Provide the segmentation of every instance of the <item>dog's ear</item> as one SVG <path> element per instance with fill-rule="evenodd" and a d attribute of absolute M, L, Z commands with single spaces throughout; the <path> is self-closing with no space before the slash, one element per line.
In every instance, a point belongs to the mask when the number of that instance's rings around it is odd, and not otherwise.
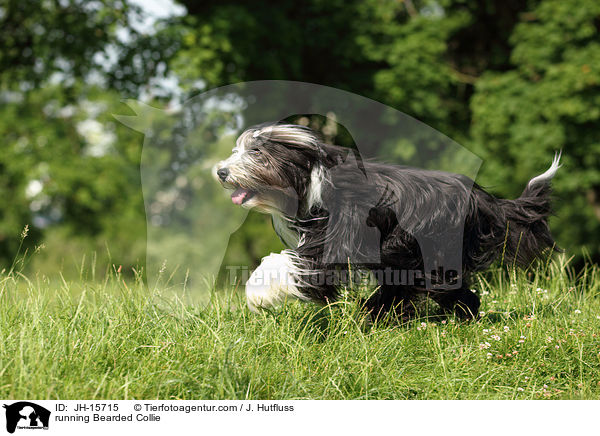
<path fill-rule="evenodd" d="M 320 144 L 320 156 L 321 164 L 328 168 L 331 168 L 340 165 L 344 164 L 353 150 L 348 148 L 334 145 L 326 144 Z"/>
<path fill-rule="evenodd" d="M 367 175 L 362 156 L 356 148 L 343 147 L 334 145 L 325 144 L 321 144 L 322 156 L 320 164 L 329 169 L 335 169 L 335 167 L 348 166 L 357 167 L 366 178 Z"/>

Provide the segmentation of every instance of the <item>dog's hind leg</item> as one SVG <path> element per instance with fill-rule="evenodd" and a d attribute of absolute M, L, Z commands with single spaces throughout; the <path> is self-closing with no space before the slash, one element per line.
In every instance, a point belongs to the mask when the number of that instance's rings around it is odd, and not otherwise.
<path fill-rule="evenodd" d="M 480 303 L 479 297 L 467 287 L 464 286 L 459 289 L 451 290 L 430 290 L 428 295 L 446 312 L 453 312 L 460 318 L 464 320 L 474 319 L 478 318 Z"/>
<path fill-rule="evenodd" d="M 416 316 L 416 308 L 414 304 L 414 299 L 418 293 L 417 290 L 407 286 L 395 286 L 383 285 L 364 302 L 363 306 L 371 315 L 374 320 L 382 319 L 390 315 L 395 316 L 398 320 L 407 321 Z"/>

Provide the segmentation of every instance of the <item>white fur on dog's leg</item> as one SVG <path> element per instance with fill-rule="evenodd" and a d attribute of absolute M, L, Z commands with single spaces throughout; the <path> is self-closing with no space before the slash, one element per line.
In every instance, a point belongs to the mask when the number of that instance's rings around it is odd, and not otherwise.
<path fill-rule="evenodd" d="M 262 309 L 280 306 L 286 299 L 291 298 L 306 299 L 299 289 L 298 283 L 299 269 L 294 263 L 295 255 L 291 250 L 285 250 L 278 254 L 273 253 L 263 258 L 261 263 L 258 268 L 254 271 L 246 283 L 245 287 L 248 307 L 254 312 Z"/>

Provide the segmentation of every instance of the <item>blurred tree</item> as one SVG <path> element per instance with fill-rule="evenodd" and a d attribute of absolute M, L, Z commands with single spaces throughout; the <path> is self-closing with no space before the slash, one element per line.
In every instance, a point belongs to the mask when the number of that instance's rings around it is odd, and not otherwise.
<path fill-rule="evenodd" d="M 173 34 L 178 28 L 159 28 L 153 35 L 139 31 L 135 25 L 143 20 L 144 14 L 139 7 L 122 0 L 108 0 L 89 2 L 74 0 L 8 0 L 0 4 L 0 133 L 3 139 L 0 159 L 0 264 L 11 264 L 22 228 L 29 223 L 30 233 L 25 244 L 39 243 L 43 233 L 54 242 L 42 262 L 57 267 L 61 258 L 79 256 L 93 248 L 107 256 L 106 244 L 111 247 L 114 262 L 129 265 L 143 263 L 145 223 L 139 177 L 139 161 L 142 139 L 140 135 L 115 122 L 110 113 L 123 111 L 118 99 L 128 96 L 137 96 L 150 79 L 168 72 L 166 60 L 175 50 Z"/>
<path fill-rule="evenodd" d="M 460 141 L 466 137 L 470 121 L 469 102 L 476 79 L 486 68 L 504 69 L 509 67 L 510 47 L 508 40 L 513 28 L 533 2 L 518 0 L 460 0 L 383 2 L 379 0 L 310 0 L 305 2 L 261 0 L 250 3 L 234 0 L 198 2 L 181 0 L 189 12 L 182 20 L 182 45 L 172 63 L 187 89 L 218 86 L 239 81 L 274 79 L 297 80 L 336 87 L 377 99 L 415 117 Z"/>
<path fill-rule="evenodd" d="M 495 190 L 504 195 L 518 196 L 529 178 L 546 168 L 554 151 L 563 150 L 563 167 L 555 181 L 554 185 L 558 198 L 553 228 L 563 246 L 572 249 L 585 247 L 600 261 L 600 3 L 593 0 L 545 0 L 526 14 L 511 35 L 511 67 L 505 71 L 487 71 L 477 83 L 472 103 L 473 116 L 472 133 L 477 150 L 485 159 L 482 181 L 496 186 Z"/>
<path fill-rule="evenodd" d="M 77 80 L 85 79 L 122 92 L 124 97 L 138 96 L 140 86 L 148 84 L 149 79 L 167 73 L 169 59 L 177 49 L 179 38 L 177 26 L 169 26 L 170 20 L 163 20 L 153 32 L 138 30 L 146 15 L 142 8 L 125 0 L 82 1 L 78 0 L 5 0 L 0 6 L 0 90 L 32 91 L 48 83 L 60 84 L 66 97 L 78 98 L 70 88 Z"/>
<path fill-rule="evenodd" d="M 138 165 L 142 139 L 140 135 L 120 125 L 112 118 L 111 113 L 121 110 L 117 96 L 103 90 L 80 87 L 78 102 L 66 104 L 62 87 L 48 86 L 29 93 L 21 101 L 0 105 L 0 132 L 4 143 L 0 159 L 0 195 L 2 202 L 0 209 L 0 256 L 9 264 L 15 253 L 20 232 L 25 224 L 30 224 L 31 232 L 26 242 L 38 244 L 42 232 L 60 227 L 65 239 L 79 239 L 86 248 L 78 253 L 68 253 L 72 245 L 53 244 L 48 255 L 58 258 L 76 256 L 93 249 L 106 253 L 105 243 L 109 241 L 115 255 L 114 262 L 139 263 L 143 262 L 144 218 Z"/>

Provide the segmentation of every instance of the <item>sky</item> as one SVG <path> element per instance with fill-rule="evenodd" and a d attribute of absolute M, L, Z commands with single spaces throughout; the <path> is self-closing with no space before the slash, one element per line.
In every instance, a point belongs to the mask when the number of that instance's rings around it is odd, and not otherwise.
<path fill-rule="evenodd" d="M 135 24 L 138 31 L 143 31 L 147 32 L 151 30 L 156 20 L 166 18 L 172 16 L 184 15 L 186 11 L 184 7 L 171 0 L 129 0 L 131 4 L 135 4 L 142 8 L 148 15 L 144 21 Z"/>

